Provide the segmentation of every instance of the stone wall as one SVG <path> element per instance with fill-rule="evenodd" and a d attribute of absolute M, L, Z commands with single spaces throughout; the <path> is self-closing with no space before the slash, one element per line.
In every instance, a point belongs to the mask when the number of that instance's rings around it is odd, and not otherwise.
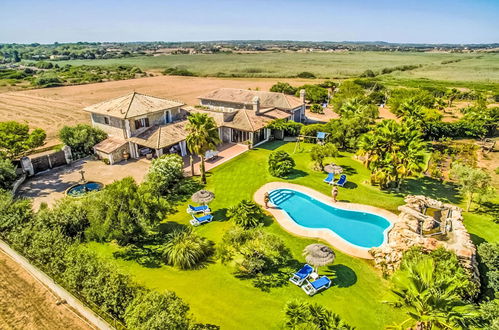
<path fill-rule="evenodd" d="M 413 246 L 420 246 L 427 251 L 431 251 L 441 247 L 453 251 L 457 256 L 462 266 L 468 271 L 473 281 L 479 286 L 480 284 L 476 249 L 463 223 L 462 209 L 453 205 L 444 203 L 421 195 L 410 195 L 405 198 L 406 204 L 399 207 L 399 221 L 395 223 L 388 235 L 388 243 L 380 247 L 372 248 L 369 252 L 374 258 L 375 265 L 386 274 L 391 274 L 399 267 L 403 253 Z M 424 214 L 427 208 L 440 210 L 443 215 L 439 224 L 432 216 Z M 431 229 L 436 233 L 426 233 Z"/>

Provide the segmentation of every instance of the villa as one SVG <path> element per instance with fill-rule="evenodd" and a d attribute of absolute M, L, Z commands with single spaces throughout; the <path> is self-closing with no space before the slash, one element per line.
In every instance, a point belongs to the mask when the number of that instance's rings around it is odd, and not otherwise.
<path fill-rule="evenodd" d="M 302 90 L 299 98 L 279 93 L 222 88 L 199 97 L 200 105 L 192 107 L 180 102 L 133 92 L 127 95 L 86 107 L 85 111 L 90 112 L 93 126 L 101 129 L 108 134 L 108 138 L 95 146 L 93 151 L 102 159 L 107 159 L 111 165 L 120 161 L 126 157 L 139 158 L 146 155 L 156 157 L 168 153 L 176 153 L 182 156 L 188 155 L 187 145 L 185 140 L 188 134 L 185 127 L 189 113 L 199 112 L 208 114 L 214 119 L 219 129 L 219 133 L 222 143 L 246 143 L 256 146 L 269 140 L 271 131 L 265 127 L 274 119 L 284 119 L 301 122 L 305 119 L 305 94 Z"/>

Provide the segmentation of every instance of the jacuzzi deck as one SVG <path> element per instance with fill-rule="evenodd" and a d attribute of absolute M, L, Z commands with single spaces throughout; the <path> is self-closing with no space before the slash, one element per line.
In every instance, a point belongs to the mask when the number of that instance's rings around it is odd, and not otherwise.
<path fill-rule="evenodd" d="M 272 214 L 280 225 L 287 231 L 295 235 L 304 237 L 320 239 L 325 241 L 337 249 L 347 254 L 357 257 L 367 259 L 372 259 L 372 257 L 368 252 L 368 248 L 359 247 L 348 242 L 338 235 L 330 230 L 326 229 L 316 229 L 303 227 L 294 222 L 285 211 L 280 209 L 269 203 L 268 211 Z M 332 197 L 323 194 L 310 188 L 295 184 L 283 182 L 272 182 L 266 184 L 256 191 L 254 195 L 254 200 L 264 207 L 264 198 L 265 192 L 269 192 L 278 189 L 290 189 L 304 193 L 328 205 L 345 210 L 357 211 L 373 213 L 381 216 L 385 218 L 393 224 L 398 221 L 398 216 L 393 213 L 383 209 L 372 206 L 361 204 L 340 202 L 332 203 Z M 388 243 L 386 240 L 381 246 Z"/>

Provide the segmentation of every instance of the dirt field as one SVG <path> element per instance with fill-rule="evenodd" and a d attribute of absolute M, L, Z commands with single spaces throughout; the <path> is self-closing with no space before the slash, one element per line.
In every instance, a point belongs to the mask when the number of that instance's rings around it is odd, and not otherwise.
<path fill-rule="evenodd" d="M 45 329 L 49 330 L 58 329 L 93 329 L 80 319 L 65 305 L 61 305 L 57 306 L 55 303 L 56 299 L 48 290 L 21 267 L 0 250 L 0 329 Z"/>
<path fill-rule="evenodd" d="M 65 125 L 73 125 L 79 123 L 89 123 L 89 115 L 82 110 L 86 106 L 109 99 L 121 96 L 134 91 L 161 97 L 171 98 L 192 105 L 198 104 L 197 97 L 214 89 L 226 87 L 267 90 L 278 81 L 286 81 L 297 86 L 310 81 L 300 79 L 247 79 L 232 79 L 168 76 L 158 76 L 131 80 L 116 81 L 93 84 L 0 93 L 0 121 L 9 120 L 25 121 L 33 127 L 38 127 L 46 130 L 48 137 L 47 142 L 54 141 L 58 131 Z"/>

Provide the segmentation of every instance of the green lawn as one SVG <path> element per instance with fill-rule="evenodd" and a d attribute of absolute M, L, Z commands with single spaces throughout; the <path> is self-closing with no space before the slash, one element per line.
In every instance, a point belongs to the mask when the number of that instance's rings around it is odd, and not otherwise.
<path fill-rule="evenodd" d="M 215 261 L 202 270 L 180 271 L 170 267 L 146 268 L 132 261 L 114 260 L 111 253 L 118 248 L 110 244 L 88 243 L 89 247 L 103 257 L 111 259 L 124 271 L 132 275 L 140 283 L 151 288 L 174 291 L 189 304 L 194 315 L 200 321 L 219 325 L 226 329 L 274 329 L 282 327 L 283 307 L 287 301 L 297 298 L 316 302 L 325 306 L 359 329 L 380 329 L 405 319 L 403 312 L 381 303 L 388 295 L 389 281 L 385 280 L 369 261 L 356 258 L 338 252 L 334 265 L 320 269 L 325 274 L 337 273 L 333 287 L 322 293 L 310 298 L 299 288 L 291 284 L 281 288 L 276 288 L 267 293 L 253 287 L 251 281 L 236 279 L 231 273 L 231 269 Z M 213 170 L 209 175 L 207 189 L 215 192 L 217 199 L 210 205 L 215 212 L 215 219 L 223 220 L 224 209 L 233 205 L 242 199 L 250 199 L 255 191 L 266 182 L 278 180 L 268 174 L 266 163 L 268 155 L 272 150 L 278 148 L 293 153 L 294 143 L 285 144 L 274 142 L 243 154 Z M 370 172 L 348 154 L 344 153 L 334 161 L 343 166 L 350 181 L 345 188 L 340 188 L 339 200 L 375 205 L 396 212 L 397 207 L 403 203 L 403 196 L 382 192 L 366 183 Z M 322 183 L 324 174 L 311 170 L 312 164 L 308 152 L 296 152 L 293 156 L 298 166 L 289 181 L 311 187 L 326 194 L 330 194 L 330 187 Z M 437 182 L 422 179 L 409 181 L 405 188 L 410 193 L 423 193 L 456 203 L 461 203 L 453 186 L 444 186 Z M 496 240 L 499 235 L 499 225 L 493 224 L 489 217 L 473 215 L 466 215 L 466 222 L 475 238 L 482 240 Z M 293 236 L 283 231 L 277 223 L 273 222 L 264 229 L 280 236 L 291 250 L 295 258 L 302 262 L 301 252 L 304 247 L 314 241 Z M 217 221 L 195 228 L 199 234 L 207 237 L 216 243 L 231 224 L 227 221 Z M 187 225 L 190 217 L 184 212 L 186 205 L 180 205 L 178 213 L 169 217 L 168 221 Z M 306 144 L 305 149 L 311 148 Z"/>

